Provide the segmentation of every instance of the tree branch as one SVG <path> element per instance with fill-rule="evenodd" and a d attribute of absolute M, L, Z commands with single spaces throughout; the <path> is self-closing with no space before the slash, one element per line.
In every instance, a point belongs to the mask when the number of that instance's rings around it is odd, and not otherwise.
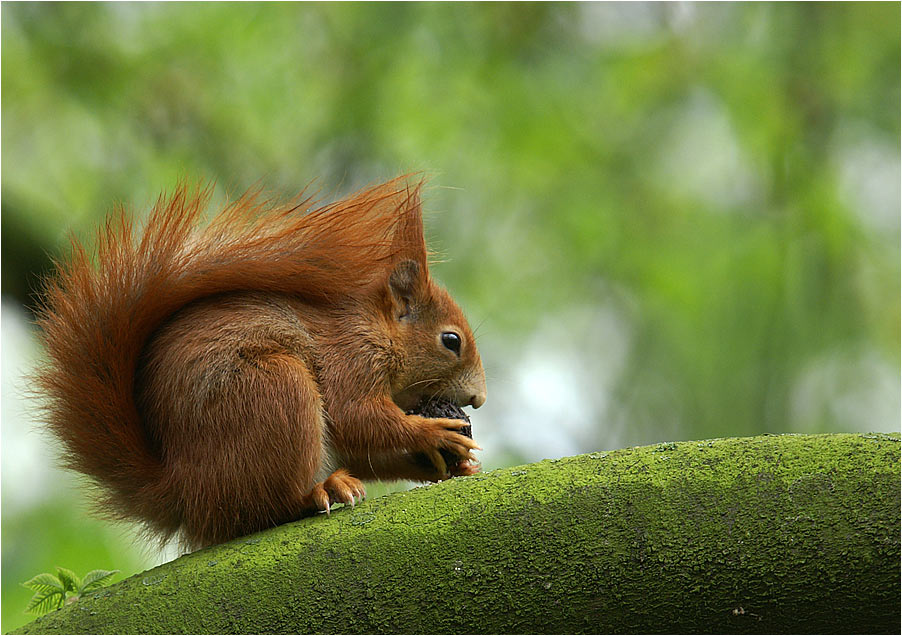
<path fill-rule="evenodd" d="M 900 621 L 900 442 L 897 434 L 768 436 L 665 444 L 551 460 L 450 481 L 384 497 L 191 554 L 91 594 L 24 627 L 21 633 L 386 633 L 827 632 L 897 632 Z"/>

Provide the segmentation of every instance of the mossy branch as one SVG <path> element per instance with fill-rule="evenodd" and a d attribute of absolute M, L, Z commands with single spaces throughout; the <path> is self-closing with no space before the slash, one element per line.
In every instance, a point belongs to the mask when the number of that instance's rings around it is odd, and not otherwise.
<path fill-rule="evenodd" d="M 451 481 L 388 496 L 191 554 L 93 593 L 24 627 L 22 633 L 389 633 L 824 632 L 897 632 L 900 620 L 900 445 L 899 436 L 841 434 L 768 436 L 666 444 L 547 461 Z"/>

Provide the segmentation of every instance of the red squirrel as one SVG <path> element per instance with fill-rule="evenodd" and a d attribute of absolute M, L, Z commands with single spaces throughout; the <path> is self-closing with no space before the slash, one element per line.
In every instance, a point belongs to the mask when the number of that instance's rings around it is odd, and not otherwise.
<path fill-rule="evenodd" d="M 63 443 L 65 465 L 89 476 L 100 488 L 100 507 L 109 517 L 142 521 L 145 531 L 164 540 L 177 535 L 190 550 L 219 543 L 365 497 L 363 479 L 434 481 L 479 471 L 472 452 L 481 448 L 461 431 L 461 420 L 405 414 L 422 400 L 435 397 L 478 408 L 487 398 L 484 372 L 471 329 L 456 302 L 430 277 L 423 233 L 419 184 L 399 178 L 305 213 L 313 199 L 300 197 L 289 204 L 272 204 L 251 193 L 230 204 L 207 224 L 201 223 L 212 189 L 181 185 L 169 196 L 158 199 L 142 232 L 136 232 L 122 211 L 106 222 L 98 237 L 95 255 L 74 240 L 71 254 L 47 282 L 37 317 L 48 357 L 36 380 L 46 396 L 46 424 Z"/>

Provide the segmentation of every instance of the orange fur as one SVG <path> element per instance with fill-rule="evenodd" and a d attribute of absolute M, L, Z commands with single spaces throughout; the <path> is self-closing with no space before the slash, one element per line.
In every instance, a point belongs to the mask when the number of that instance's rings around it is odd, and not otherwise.
<path fill-rule="evenodd" d="M 102 487 L 101 509 L 118 518 L 135 519 L 164 540 L 177 532 L 187 546 L 198 547 L 223 541 L 322 510 L 339 501 L 352 504 L 364 494 L 358 478 L 434 480 L 473 471 L 464 462 L 448 470 L 438 448 L 471 460 L 475 443 L 457 432 L 461 422 L 404 414 L 422 398 L 436 396 L 478 407 L 485 398 L 484 374 L 473 336 L 459 307 L 429 276 L 419 197 L 421 183 L 411 186 L 402 178 L 364 190 L 344 200 L 303 213 L 313 201 L 302 198 L 285 205 L 268 204 L 252 193 L 227 206 L 207 226 L 200 225 L 211 190 L 180 185 L 171 196 L 158 200 L 143 231 L 137 233 L 122 212 L 104 226 L 98 238 L 95 259 L 75 241 L 70 256 L 47 283 L 38 321 L 49 358 L 36 379 L 47 396 L 47 424 L 64 444 L 66 465 L 89 476 Z M 442 345 L 442 332 L 457 332 L 463 343 L 459 354 Z M 413 459 L 420 452 L 433 459 L 433 471 Z"/>

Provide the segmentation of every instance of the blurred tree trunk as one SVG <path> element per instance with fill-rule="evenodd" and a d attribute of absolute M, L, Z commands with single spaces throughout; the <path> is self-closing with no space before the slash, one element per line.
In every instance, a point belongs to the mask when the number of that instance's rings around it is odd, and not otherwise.
<path fill-rule="evenodd" d="M 542 462 L 451 481 L 388 496 L 188 555 L 98 592 L 26 626 L 23 633 L 170 632 L 213 633 L 385 633 L 826 632 L 898 632 L 900 617 L 900 443 L 897 435 L 768 436 L 665 444 Z"/>

